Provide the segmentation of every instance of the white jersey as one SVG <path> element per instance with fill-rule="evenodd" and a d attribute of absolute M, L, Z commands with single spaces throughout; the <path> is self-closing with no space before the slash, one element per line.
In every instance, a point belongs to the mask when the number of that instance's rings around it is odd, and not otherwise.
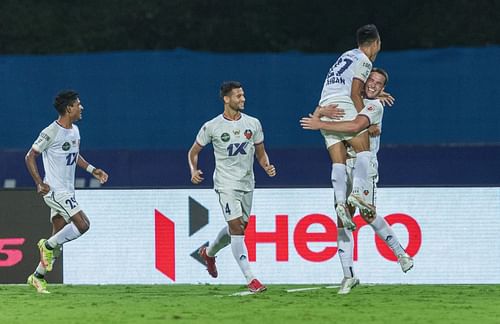
<path fill-rule="evenodd" d="M 351 91 L 353 79 L 358 79 L 365 83 L 372 69 L 372 64 L 369 58 L 360 50 L 356 48 L 342 54 L 336 62 L 330 69 L 326 77 L 322 91 L 319 105 L 325 105 L 333 102 L 338 103 L 344 102 L 348 103 L 352 103 L 351 95 Z"/>
<path fill-rule="evenodd" d="M 55 121 L 44 129 L 31 147 L 36 151 L 42 153 L 44 169 L 45 170 L 44 183 L 48 184 L 53 192 L 74 192 L 75 170 L 79 153 L 80 135 L 78 127 L 73 124 L 71 129 L 67 129 L 63 127 Z"/>
<path fill-rule="evenodd" d="M 210 143 L 214 146 L 215 163 L 216 164 L 213 176 L 215 189 L 229 189 L 247 191 L 253 190 L 255 185 L 253 168 L 255 149 L 255 145 L 263 142 L 264 138 L 262 127 L 258 119 L 241 113 L 241 118 L 237 120 L 228 120 L 221 114 L 203 125 L 196 138 L 196 142 L 203 147 Z"/>
<path fill-rule="evenodd" d="M 371 125 L 377 124 L 382 131 L 382 122 L 384 109 L 382 103 L 377 99 L 363 99 L 364 107 L 359 113 L 359 115 L 365 115 L 369 120 Z M 371 156 L 370 167 L 367 174 L 371 177 L 378 177 L 378 163 L 377 154 L 379 150 L 380 146 L 380 135 L 374 137 L 370 136 L 370 148 Z M 348 151 L 348 156 L 351 158 L 355 158 L 355 152 L 350 147 Z"/>

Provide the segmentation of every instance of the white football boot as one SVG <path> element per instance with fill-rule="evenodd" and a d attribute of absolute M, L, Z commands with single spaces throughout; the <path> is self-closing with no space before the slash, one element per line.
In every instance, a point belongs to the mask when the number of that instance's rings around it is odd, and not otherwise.
<path fill-rule="evenodd" d="M 358 278 L 354 277 L 348 278 L 350 277 L 344 277 L 341 283 L 340 288 L 338 292 L 338 294 L 342 294 L 341 295 L 350 293 L 351 289 L 355 287 L 360 283 Z"/>

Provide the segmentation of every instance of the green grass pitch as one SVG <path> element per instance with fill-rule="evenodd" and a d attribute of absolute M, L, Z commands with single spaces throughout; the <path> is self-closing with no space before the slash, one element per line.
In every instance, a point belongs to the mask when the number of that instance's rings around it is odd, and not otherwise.
<path fill-rule="evenodd" d="M 234 296 L 233 294 L 246 291 L 245 286 L 231 285 L 177 285 L 49 285 L 51 294 L 41 295 L 26 285 L 0 285 L 0 323 L 10 324 L 19 323 L 209 323 L 382 323 L 500 323 L 500 285 L 362 285 L 355 288 L 349 295 L 337 296 L 337 289 L 316 285 L 270 285 L 267 292 L 255 295 Z M 315 289 L 288 292 L 308 287 Z"/>

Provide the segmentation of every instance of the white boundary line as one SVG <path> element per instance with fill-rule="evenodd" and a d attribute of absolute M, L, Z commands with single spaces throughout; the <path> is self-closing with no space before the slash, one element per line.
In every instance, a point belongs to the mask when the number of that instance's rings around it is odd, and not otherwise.
<path fill-rule="evenodd" d="M 255 294 L 255 293 L 248 291 L 242 291 L 244 292 L 239 292 L 228 295 L 231 296 L 242 296 L 251 295 Z"/>
<path fill-rule="evenodd" d="M 322 289 L 324 287 L 308 287 L 306 288 L 289 289 L 285 291 L 289 293 L 297 292 L 306 291 Z"/>
<path fill-rule="evenodd" d="M 302 288 L 290 289 L 285 290 L 286 292 L 291 293 L 298 292 L 315 290 L 324 289 L 332 289 L 341 287 L 338 285 L 331 285 L 333 286 L 315 287 L 306 287 Z M 241 291 L 243 292 L 239 292 L 228 295 L 230 296 L 244 296 L 256 294 L 249 291 Z"/>

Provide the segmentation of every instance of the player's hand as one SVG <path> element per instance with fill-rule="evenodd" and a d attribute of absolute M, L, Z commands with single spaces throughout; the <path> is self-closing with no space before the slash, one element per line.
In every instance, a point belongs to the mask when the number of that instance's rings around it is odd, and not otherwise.
<path fill-rule="evenodd" d="M 319 113 L 320 117 L 323 116 L 336 120 L 340 120 L 345 114 L 344 110 L 340 108 L 339 109 L 337 104 L 329 104 L 331 105 L 323 106 L 318 106 Z"/>
<path fill-rule="evenodd" d="M 392 107 L 395 101 L 395 99 L 391 94 L 384 91 L 383 91 L 379 94 L 378 98 L 381 102 L 383 106 L 387 106 Z"/>
<path fill-rule="evenodd" d="M 372 137 L 375 137 L 380 135 L 381 134 L 381 130 L 378 124 L 374 124 L 374 125 L 369 126 L 367 130 L 369 135 Z"/>
<path fill-rule="evenodd" d="M 46 195 L 50 190 L 50 186 L 48 184 L 44 183 L 40 183 L 36 185 L 37 191 L 37 193 L 42 196 Z"/>
<path fill-rule="evenodd" d="M 300 123 L 303 129 L 313 130 L 317 130 L 321 128 L 321 123 L 322 123 L 318 116 L 314 116 L 313 114 L 309 114 L 309 117 L 303 117 L 300 121 Z"/>
<path fill-rule="evenodd" d="M 273 177 L 276 175 L 276 170 L 274 166 L 274 165 L 270 164 L 272 165 L 267 165 L 264 169 L 268 176 Z"/>
<path fill-rule="evenodd" d="M 200 170 L 196 170 L 191 173 L 191 181 L 193 184 L 197 184 L 201 183 L 204 179 L 203 176 L 202 178 L 203 172 Z"/>
<path fill-rule="evenodd" d="M 108 179 L 108 175 L 104 170 L 97 168 L 92 172 L 92 175 L 97 179 L 98 179 L 101 184 L 104 184 Z"/>

